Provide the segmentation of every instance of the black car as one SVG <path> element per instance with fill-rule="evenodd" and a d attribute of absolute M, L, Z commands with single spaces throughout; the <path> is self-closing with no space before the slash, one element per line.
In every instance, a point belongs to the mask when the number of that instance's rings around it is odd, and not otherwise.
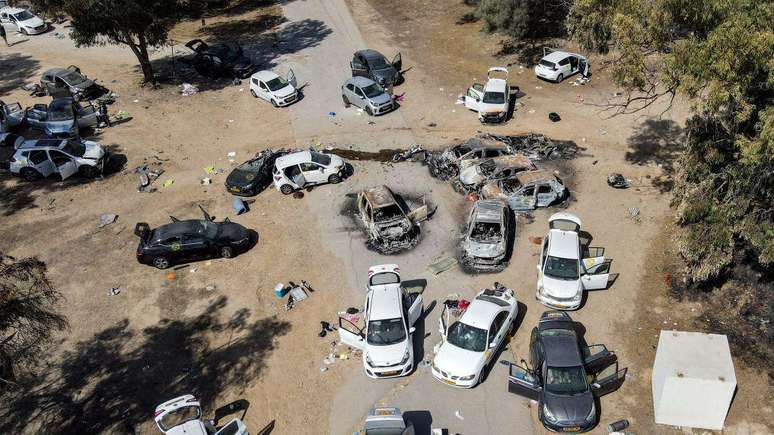
<path fill-rule="evenodd" d="M 228 176 L 225 183 L 227 190 L 234 195 L 245 196 L 257 195 L 272 182 L 272 169 L 277 158 L 288 153 L 286 150 L 264 150 L 257 154 L 254 158 L 243 163 L 236 167 Z"/>
<path fill-rule="evenodd" d="M 541 316 L 538 326 L 531 333 L 530 351 L 531 369 L 510 363 L 509 386 L 510 392 L 538 401 L 540 420 L 548 430 L 560 432 L 584 432 L 592 429 L 598 423 L 598 414 L 595 404 L 596 398 L 617 390 L 623 382 L 627 369 L 618 370 L 616 355 L 606 349 L 604 345 L 581 346 L 575 330 L 575 324 L 566 312 L 548 311 Z"/>
<path fill-rule="evenodd" d="M 214 222 L 205 211 L 205 219 L 199 220 L 179 220 L 173 217 L 172 222 L 152 230 L 147 223 L 137 223 L 135 233 L 140 239 L 137 251 L 138 262 L 154 266 L 160 269 L 166 269 L 172 264 L 217 257 L 230 258 L 250 248 L 250 233 L 244 226 L 228 221 Z"/>
<path fill-rule="evenodd" d="M 242 48 L 238 43 L 223 43 L 211 46 L 207 44 L 199 39 L 195 39 L 184 45 L 194 52 L 194 57 L 192 63 L 194 68 L 198 73 L 208 77 L 228 76 L 242 78 L 248 77 L 253 72 L 255 68 L 251 60 L 244 55 Z"/>
<path fill-rule="evenodd" d="M 400 77 L 400 71 L 402 67 L 402 62 L 400 52 L 396 55 L 392 62 L 388 62 L 384 55 L 377 51 L 370 49 L 366 49 L 355 52 L 351 64 L 352 77 L 361 76 L 370 78 L 381 86 L 386 88 L 397 83 Z"/>

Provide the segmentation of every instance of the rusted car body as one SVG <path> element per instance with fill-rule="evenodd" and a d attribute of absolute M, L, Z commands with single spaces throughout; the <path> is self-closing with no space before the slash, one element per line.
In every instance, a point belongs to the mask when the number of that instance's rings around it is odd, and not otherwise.
<path fill-rule="evenodd" d="M 544 170 L 519 172 L 514 177 L 493 181 L 486 184 L 481 190 L 481 197 L 485 199 L 497 199 L 505 201 L 513 211 L 526 211 L 541 207 L 548 207 L 563 200 L 569 195 L 569 191 L 555 174 Z"/>
<path fill-rule="evenodd" d="M 405 202 L 401 200 L 385 185 L 364 190 L 358 194 L 357 203 L 359 214 L 369 239 L 368 244 L 372 249 L 384 254 L 392 254 L 412 248 L 418 244 L 420 232 L 418 223 L 425 220 L 433 213 L 426 204 L 413 210 L 409 210 Z"/>

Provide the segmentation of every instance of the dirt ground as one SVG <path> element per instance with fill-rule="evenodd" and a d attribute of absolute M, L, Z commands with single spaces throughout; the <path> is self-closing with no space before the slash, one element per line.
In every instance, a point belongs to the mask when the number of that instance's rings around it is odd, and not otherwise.
<path fill-rule="evenodd" d="M 0 99 L 27 106 L 44 101 L 20 90 L 19 85 L 36 81 L 45 69 L 74 64 L 119 95 L 110 112 L 126 110 L 133 119 L 93 135 L 115 153 L 118 169 L 101 180 L 27 183 L 0 173 L 0 252 L 18 257 L 38 255 L 48 265 L 52 281 L 68 299 L 61 309 L 70 320 L 71 330 L 61 335 L 41 371 L 40 383 L 20 400 L 0 405 L 1 433 L 156 433 L 151 416 L 157 403 L 188 392 L 200 397 L 208 412 L 240 398 L 250 403 L 244 417 L 252 434 L 274 421 L 274 434 L 351 433 L 373 403 L 433 408 L 434 423 L 460 433 L 503 433 L 503 427 L 519 428 L 516 433 L 540 432 L 540 424 L 529 424 L 529 403 L 506 393 L 504 372 L 493 372 L 485 384 L 469 392 L 441 391 L 427 398 L 429 371 L 419 369 L 405 380 L 379 382 L 365 379 L 359 359 L 339 361 L 321 372 L 335 334 L 319 339 L 319 320 L 334 322 L 337 310 L 361 305 L 367 265 L 396 262 L 410 275 L 427 279 L 426 305 L 456 291 L 466 297 L 495 279 L 515 288 L 526 309 L 520 326 L 502 357 L 517 361 L 526 356 L 529 332 L 545 308 L 533 299 L 538 248 L 528 238 L 545 236 L 547 218 L 554 210 L 542 210 L 520 224 L 512 264 L 500 274 L 471 276 L 454 269 L 433 277 L 425 267 L 436 255 L 454 253 L 454 235 L 469 205 L 447 185 L 431 179 L 416 162 L 391 165 L 371 161 L 355 162 L 355 176 L 340 185 L 315 188 L 298 200 L 269 189 L 255 197 L 247 214 L 235 217 L 222 183 L 233 165 L 226 154 L 235 151 L 237 164 L 263 148 L 317 144 L 371 151 L 419 143 L 435 148 L 485 131 L 506 134 L 537 132 L 576 143 L 585 149 L 579 158 L 554 166 L 571 186 L 573 199 L 567 210 L 580 215 L 596 246 L 604 246 L 619 277 L 609 290 L 590 293 L 581 310 L 571 315 L 585 326 L 587 343 L 605 343 L 629 369 L 623 388 L 602 400 L 602 424 L 628 417 L 634 434 L 681 432 L 653 424 L 649 374 L 659 329 L 696 330 L 697 304 L 677 303 L 668 296 L 664 275 L 673 264 L 670 251 L 669 175 L 687 110 L 680 104 L 659 118 L 660 110 L 609 119 L 600 109 L 615 93 L 598 58 L 591 58 L 593 77 L 586 86 L 544 83 L 509 58 L 494 59 L 500 38 L 478 32 L 479 24 L 454 24 L 469 9 L 458 3 L 444 9 L 427 0 L 349 1 L 353 20 L 368 45 L 388 55 L 401 51 L 407 80 L 395 90 L 406 95 L 399 111 L 372 121 L 345 110 L 338 100 L 326 102 L 346 76 L 310 77 L 309 98 L 283 111 L 250 97 L 247 83 L 205 82 L 175 60 L 188 38 L 238 38 L 257 62 L 270 69 L 296 65 L 301 72 L 324 62 L 318 48 L 348 29 L 347 8 L 328 9 L 329 21 L 299 19 L 305 10 L 340 4 L 310 1 L 235 7 L 207 20 L 182 23 L 171 33 L 176 45 L 153 53 L 155 64 L 176 77 L 159 89 L 141 88 L 133 54 L 119 47 L 75 48 L 71 40 L 53 36 L 64 28 L 36 37 L 9 36 L 12 46 L 0 52 Z M 254 249 L 234 259 L 189 264 L 170 274 L 135 262 L 135 222 L 163 225 L 170 217 L 199 217 L 199 203 L 219 219 L 227 217 L 257 231 L 260 239 Z M 347 194 L 386 181 L 410 194 L 427 193 L 439 207 L 439 214 L 424 226 L 423 242 L 411 253 L 387 257 L 365 250 L 362 237 L 342 208 Z M 488 66 L 508 64 L 512 81 L 522 89 L 513 118 L 503 126 L 485 126 L 454 100 L 474 81 L 483 81 Z M 738 391 L 727 420 L 726 433 L 759 434 L 774 432 L 771 388 L 763 375 L 736 362 Z M 304 279 L 317 291 L 287 313 L 273 293 L 274 284 Z M 156 193 L 138 193 L 136 168 L 147 162 L 164 168 Z M 423 355 L 432 357 L 438 309 L 427 314 Z M 613 190 L 604 182 L 609 172 L 623 172 L 634 184 L 629 190 Z M 201 92 L 184 98 L 176 85 L 182 81 L 195 83 Z M 208 187 L 199 184 L 208 165 L 222 170 Z M 117 223 L 98 229 L 99 215 L 107 212 L 119 214 Z M 467 400 L 466 421 L 455 419 L 451 407 Z M 474 413 L 494 410 L 505 416 L 477 419 Z M 546 118 L 549 111 L 559 112 L 563 121 L 554 124 Z M 108 295 L 111 287 L 120 287 L 120 295 Z M 333 61 L 346 64 L 348 52 Z M 636 220 L 626 209 L 639 208 Z"/>

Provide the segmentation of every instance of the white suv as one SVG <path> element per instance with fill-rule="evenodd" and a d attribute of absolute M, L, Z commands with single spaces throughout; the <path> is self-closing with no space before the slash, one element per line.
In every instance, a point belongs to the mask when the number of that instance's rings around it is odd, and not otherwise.
<path fill-rule="evenodd" d="M 564 79 L 572 75 L 580 72 L 585 78 L 588 74 L 589 67 L 587 59 L 579 54 L 560 51 L 553 51 L 546 54 L 535 67 L 534 71 L 538 77 L 558 83 Z"/>
<path fill-rule="evenodd" d="M 9 169 L 12 173 L 17 174 L 27 181 L 33 181 L 43 177 L 47 177 L 55 173 L 59 174 L 63 180 L 77 173 L 87 177 L 96 177 L 103 173 L 105 162 L 109 155 L 102 146 L 96 142 L 61 139 L 41 139 L 39 140 L 25 140 L 16 150 L 10 161 Z"/>
<path fill-rule="evenodd" d="M 292 68 L 288 73 L 286 78 L 284 79 L 272 71 L 267 70 L 254 73 L 250 79 L 250 92 L 253 97 L 260 98 L 269 102 L 275 107 L 281 107 L 289 105 L 298 100 L 299 94 L 297 87 L 297 81 Z"/>
<path fill-rule="evenodd" d="M 582 221 L 576 216 L 565 211 L 552 215 L 549 219 L 549 232 L 543 241 L 539 263 L 537 267 L 538 273 L 536 300 L 549 307 L 560 310 L 573 310 L 580 307 L 584 290 L 607 289 L 611 261 L 604 259 L 604 248 L 582 248 L 579 236 Z"/>
<path fill-rule="evenodd" d="M 366 374 L 372 378 L 389 378 L 409 375 L 414 368 L 413 341 L 414 325 L 423 313 L 423 303 L 421 294 L 408 291 L 402 287 L 399 267 L 394 264 L 372 266 L 368 272 L 369 280 L 363 316 L 363 328 L 357 325 L 347 318 L 340 316 L 338 332 L 341 342 L 363 351 L 363 364 Z"/>
<path fill-rule="evenodd" d="M 308 186 L 327 183 L 337 184 L 345 177 L 346 162 L 339 156 L 311 151 L 303 151 L 284 155 L 276 159 L 273 171 L 273 183 L 277 190 L 286 195 Z"/>
<path fill-rule="evenodd" d="M 506 121 L 510 105 L 510 88 L 507 81 L 508 71 L 505 67 L 493 67 L 488 70 L 488 80 L 486 85 L 475 84 L 469 88 L 465 96 L 462 97 L 465 107 L 471 110 L 478 112 L 480 122 L 485 123 L 497 123 Z"/>

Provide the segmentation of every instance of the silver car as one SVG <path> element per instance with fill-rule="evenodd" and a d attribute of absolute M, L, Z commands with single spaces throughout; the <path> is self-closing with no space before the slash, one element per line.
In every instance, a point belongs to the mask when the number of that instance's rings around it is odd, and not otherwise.
<path fill-rule="evenodd" d="M 32 108 L 28 108 L 25 113 L 25 118 L 30 127 L 36 129 L 43 131 L 47 136 L 52 137 L 72 138 L 79 136 L 79 128 L 92 127 L 97 125 L 97 118 L 98 112 L 92 104 L 84 105 L 70 98 L 56 98 L 47 106 L 43 104 L 35 104 Z"/>
<path fill-rule="evenodd" d="M 362 109 L 369 115 L 380 115 L 392 111 L 396 106 L 391 95 L 375 82 L 369 78 L 363 77 L 354 77 L 344 82 L 342 86 L 342 99 L 345 107 L 353 105 Z"/>

